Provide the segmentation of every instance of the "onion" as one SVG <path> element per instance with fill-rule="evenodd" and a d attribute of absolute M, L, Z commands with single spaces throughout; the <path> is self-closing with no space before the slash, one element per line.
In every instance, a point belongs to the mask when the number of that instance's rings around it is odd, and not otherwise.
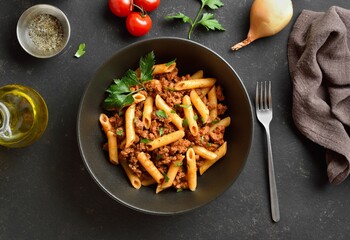
<path fill-rule="evenodd" d="M 246 39 L 241 42 L 234 45 L 231 49 L 233 50 L 237 50 L 249 44 L 257 39 L 274 35 L 281 31 L 290 21 L 293 15 L 293 6 L 291 0 L 254 0 L 250 12 L 250 28 Z"/>

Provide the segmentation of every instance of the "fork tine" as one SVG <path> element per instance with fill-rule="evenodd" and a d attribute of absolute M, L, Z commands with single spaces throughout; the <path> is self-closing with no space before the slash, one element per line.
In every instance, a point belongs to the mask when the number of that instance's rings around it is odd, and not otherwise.
<path fill-rule="evenodd" d="M 268 103 L 269 109 L 272 109 L 272 101 L 271 86 L 271 81 L 269 81 L 268 92 Z"/>
<path fill-rule="evenodd" d="M 260 110 L 264 110 L 264 106 L 263 95 L 263 82 L 260 82 Z"/>
<path fill-rule="evenodd" d="M 268 107 L 267 94 L 266 81 L 264 81 L 264 91 L 263 95 L 264 101 L 264 108 L 263 106 L 264 110 L 267 110 L 269 106 Z"/>
<path fill-rule="evenodd" d="M 257 82 L 256 89 L 256 96 L 255 101 L 256 99 L 255 103 L 256 109 L 260 110 L 259 109 L 259 82 Z"/>

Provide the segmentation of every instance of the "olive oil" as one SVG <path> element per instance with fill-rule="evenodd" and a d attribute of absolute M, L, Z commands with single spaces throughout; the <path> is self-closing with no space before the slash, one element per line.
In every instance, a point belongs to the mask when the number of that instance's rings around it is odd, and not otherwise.
<path fill-rule="evenodd" d="M 0 88 L 0 145 L 8 147 L 23 147 L 32 143 L 42 135 L 46 128 L 48 121 L 48 110 L 45 102 L 38 92 L 28 87 L 20 85 L 8 85 Z"/>

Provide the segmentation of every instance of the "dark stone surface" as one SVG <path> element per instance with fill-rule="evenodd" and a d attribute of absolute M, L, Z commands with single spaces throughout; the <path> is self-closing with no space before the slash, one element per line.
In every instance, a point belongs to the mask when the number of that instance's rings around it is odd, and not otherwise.
<path fill-rule="evenodd" d="M 186 38 L 188 26 L 177 22 L 168 22 L 163 19 L 165 15 L 181 11 L 191 16 L 195 15 L 201 3 L 196 0 L 163 0 L 157 11 L 151 13 L 154 25 L 150 33 L 142 38 L 134 38 L 126 33 L 123 19 L 117 19 L 108 11 L 107 1 L 49 0 L 43 2 L 57 6 L 67 14 L 72 28 L 71 40 L 62 54 L 51 59 L 35 59 L 22 50 L 16 38 L 16 23 L 22 12 L 29 7 L 44 1 L 17 0 L 7 1 L 1 0 L 0 17 L 0 85 L 18 83 L 33 87 L 42 94 L 48 105 L 50 116 L 48 128 L 40 140 L 25 149 L 7 149 L 0 146 L 0 239 L 350 239 L 350 221 L 348 217 L 350 202 L 350 185 L 348 179 L 337 187 L 328 183 L 323 149 L 306 139 L 295 129 L 291 116 L 291 99 L 292 87 L 289 75 L 286 49 L 288 36 L 295 20 L 303 9 L 324 11 L 333 5 L 350 8 L 349 0 L 304 0 L 294 1 L 294 15 L 291 23 L 280 33 L 273 37 L 258 40 L 249 46 L 236 52 L 230 52 L 231 45 L 244 39 L 249 28 L 249 11 L 252 1 L 236 1 L 222 0 L 225 6 L 213 12 L 225 28 L 226 32 L 209 32 L 198 29 L 192 34 L 192 39 L 214 50 L 230 63 L 240 76 L 253 100 L 256 81 L 271 80 L 273 85 L 274 117 L 271 130 L 281 214 L 281 221 L 276 224 L 271 221 L 269 206 L 264 130 L 256 123 L 254 144 L 245 168 L 235 183 L 228 191 L 208 205 L 187 214 L 167 217 L 151 216 L 133 211 L 112 200 L 95 183 L 86 171 L 78 150 L 76 135 L 76 119 L 80 98 L 87 83 L 99 66 L 121 48 L 142 39 L 163 36 L 174 36 Z M 81 41 L 87 44 L 87 53 L 80 60 L 72 57 Z"/>

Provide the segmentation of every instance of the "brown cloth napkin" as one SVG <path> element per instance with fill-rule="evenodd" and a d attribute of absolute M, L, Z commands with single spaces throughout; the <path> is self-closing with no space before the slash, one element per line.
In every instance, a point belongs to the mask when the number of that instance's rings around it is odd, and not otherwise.
<path fill-rule="evenodd" d="M 311 140 L 327 149 L 326 156 L 328 178 L 331 183 L 338 184 L 345 180 L 349 174 L 350 170 L 350 139 L 349 135 L 350 119 L 350 10 L 334 6 L 323 13 L 303 10 L 296 21 L 288 40 L 288 57 L 290 74 L 293 84 L 293 104 L 292 115 L 296 126 L 302 134 Z"/>

